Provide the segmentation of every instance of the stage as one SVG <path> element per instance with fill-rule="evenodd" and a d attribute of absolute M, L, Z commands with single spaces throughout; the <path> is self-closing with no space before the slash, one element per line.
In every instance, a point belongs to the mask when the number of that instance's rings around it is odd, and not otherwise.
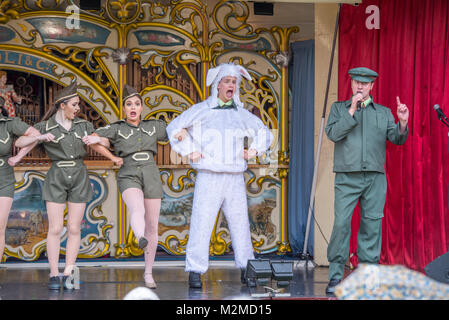
<path fill-rule="evenodd" d="M 69 291 L 51 291 L 47 287 L 49 269 L 47 263 L 8 263 L 0 265 L 0 300 L 121 300 L 133 289 L 144 286 L 143 277 L 144 261 L 130 262 L 82 262 L 76 263 L 80 271 L 80 289 Z M 240 283 L 240 271 L 234 268 L 234 261 L 211 261 L 209 270 L 203 277 L 203 289 L 190 289 L 188 285 L 188 273 L 184 272 L 184 261 L 161 261 L 154 264 L 153 275 L 158 287 L 154 291 L 160 300 L 212 300 L 267 299 L 264 294 L 271 291 L 259 286 L 254 289 Z M 293 278 L 289 287 L 267 298 L 270 299 L 292 299 L 319 300 L 336 299 L 325 295 L 325 290 L 327 284 L 328 267 L 312 267 L 309 261 L 309 268 L 305 268 L 305 261 L 294 261 Z M 277 289 L 276 281 L 272 280 L 267 286 Z M 61 263 L 60 270 L 64 268 Z"/>

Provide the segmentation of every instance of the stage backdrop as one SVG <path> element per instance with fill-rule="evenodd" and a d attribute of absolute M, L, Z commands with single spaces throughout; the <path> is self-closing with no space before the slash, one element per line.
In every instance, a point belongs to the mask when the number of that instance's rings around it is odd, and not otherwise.
<path fill-rule="evenodd" d="M 396 108 L 396 95 L 407 105 L 410 111 L 408 141 L 402 146 L 397 146 L 387 142 L 386 168 L 388 187 L 383 224 L 383 238 L 381 260 L 381 264 L 401 264 L 421 272 L 427 264 L 448 251 L 449 235 L 448 194 L 449 173 L 448 130 L 438 119 L 433 106 L 438 103 L 445 113 L 449 115 L 449 11 L 449 2 L 445 0 L 369 0 L 358 6 L 342 5 L 339 35 L 339 100 L 347 100 L 351 95 L 350 84 L 347 72 L 350 68 L 364 66 L 376 71 L 380 74 L 372 93 L 375 101 L 390 108 L 397 122 Z M 352 223 L 351 253 L 356 253 L 356 235 L 359 224 L 360 215 L 357 207 Z M 380 20 L 379 29 L 368 29 L 367 24 L 375 26 L 377 8 Z M 356 255 L 350 261 L 357 264 Z"/>

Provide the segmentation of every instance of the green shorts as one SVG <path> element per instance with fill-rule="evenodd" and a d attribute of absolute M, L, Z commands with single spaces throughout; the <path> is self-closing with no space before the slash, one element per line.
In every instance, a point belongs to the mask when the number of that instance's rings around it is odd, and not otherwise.
<path fill-rule="evenodd" d="M 65 203 L 66 201 L 76 203 L 87 203 L 93 198 L 93 190 L 91 186 L 87 169 L 82 160 L 76 160 L 74 161 L 54 161 L 45 178 L 42 195 L 42 199 L 48 201 L 58 203 Z M 70 166 L 73 162 L 77 163 L 73 166 Z"/>
<path fill-rule="evenodd" d="M 117 177 L 117 182 L 120 192 L 122 193 L 129 188 L 137 188 L 143 191 L 145 199 L 154 199 L 163 197 L 163 192 L 159 169 L 151 158 L 149 161 L 131 161 L 124 159 L 124 165 L 119 169 Z"/>
<path fill-rule="evenodd" d="M 7 164 L 7 159 L 0 159 L 0 197 L 7 197 L 14 198 L 15 180 L 14 172 L 13 167 L 9 166 L 8 162 Z"/>

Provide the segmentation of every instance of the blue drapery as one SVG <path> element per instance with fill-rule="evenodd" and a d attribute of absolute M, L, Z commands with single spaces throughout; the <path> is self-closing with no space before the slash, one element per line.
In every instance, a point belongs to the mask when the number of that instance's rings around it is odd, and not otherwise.
<path fill-rule="evenodd" d="M 288 181 L 288 225 L 289 241 L 293 254 L 297 254 L 302 253 L 304 244 L 310 195 L 313 177 L 314 163 L 314 40 L 294 42 L 291 46 L 292 56 L 290 77 L 291 91 L 290 140 L 289 141 L 290 155 Z M 310 230 L 307 248 L 307 253 L 313 256 L 313 218 L 310 224 Z"/>

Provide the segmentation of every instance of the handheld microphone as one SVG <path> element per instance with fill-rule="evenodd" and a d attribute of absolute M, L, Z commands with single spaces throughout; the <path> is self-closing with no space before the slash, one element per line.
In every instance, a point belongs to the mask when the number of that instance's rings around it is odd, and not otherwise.
<path fill-rule="evenodd" d="M 434 107 L 435 111 L 437 112 L 438 116 L 439 119 L 443 118 L 444 120 L 448 120 L 448 119 L 440 108 L 438 104 L 435 104 Z"/>
<path fill-rule="evenodd" d="M 249 140 L 248 136 L 245 136 L 244 139 L 243 144 L 243 148 L 247 150 L 248 150 L 249 146 Z"/>
<path fill-rule="evenodd" d="M 360 101 L 358 101 L 357 104 L 357 111 L 361 111 L 361 106 L 362 102 Z M 358 93 L 362 94 L 362 92 L 358 91 L 357 94 L 360 94 Z"/>

